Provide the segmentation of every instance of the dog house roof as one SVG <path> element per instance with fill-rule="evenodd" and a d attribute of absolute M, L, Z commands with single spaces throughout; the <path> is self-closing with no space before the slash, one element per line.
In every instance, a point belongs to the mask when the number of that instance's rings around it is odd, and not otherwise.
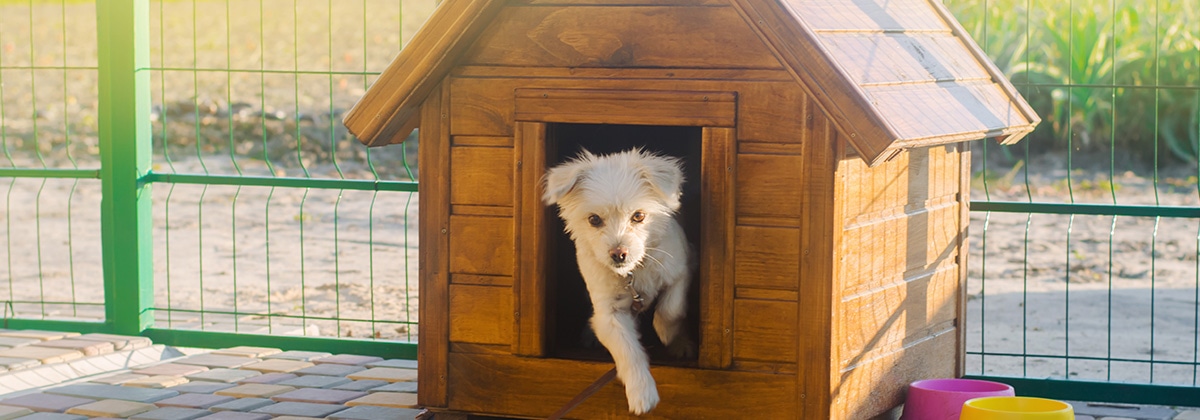
<path fill-rule="evenodd" d="M 871 164 L 882 162 L 904 149 L 995 137 L 1005 145 L 1017 142 L 1041 120 L 938 0 L 727 0 L 799 84 L 814 98 L 861 157 Z M 502 0 L 445 0 L 345 118 L 344 123 L 365 145 L 376 146 L 402 142 L 416 125 L 418 107 L 504 7 L 513 2 Z M 696 0 L 697 4 L 711 5 L 721 0 Z"/>

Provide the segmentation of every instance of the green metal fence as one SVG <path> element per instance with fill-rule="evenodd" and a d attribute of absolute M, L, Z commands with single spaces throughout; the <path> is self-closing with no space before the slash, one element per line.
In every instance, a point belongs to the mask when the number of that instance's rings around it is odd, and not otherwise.
<path fill-rule="evenodd" d="M 417 292 L 415 146 L 366 150 L 341 127 L 340 119 L 435 6 L 432 0 L 382 1 L 242 0 L 148 1 L 0 0 L 0 182 L 5 196 L 0 300 L 5 327 L 103 331 L 147 335 L 165 344 L 206 346 L 259 345 L 415 357 Z"/>
<path fill-rule="evenodd" d="M 1011 148 L 984 143 L 975 147 L 966 365 L 968 375 L 1011 382 L 1020 393 L 1078 400 L 1195 405 L 1200 404 L 1200 264 L 1200 194 L 1197 190 L 1200 123 L 1200 1 L 1073 0 L 1041 3 L 1028 0 L 966 0 L 947 2 L 982 45 L 1046 121 L 1025 143 Z"/>

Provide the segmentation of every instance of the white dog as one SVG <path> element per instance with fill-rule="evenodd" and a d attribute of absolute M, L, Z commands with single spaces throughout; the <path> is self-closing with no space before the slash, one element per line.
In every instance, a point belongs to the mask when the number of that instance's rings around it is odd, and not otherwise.
<path fill-rule="evenodd" d="M 600 157 L 585 150 L 575 159 L 550 169 L 546 175 L 544 201 L 548 204 L 557 204 L 567 232 L 575 244 L 579 268 L 588 290 L 594 310 L 591 325 L 598 339 L 614 357 L 618 378 L 624 383 L 630 412 L 640 415 L 653 409 L 659 400 L 655 381 L 649 371 L 648 356 L 639 342 L 636 315 L 658 299 L 653 324 L 658 336 L 675 356 L 692 357 L 696 349 L 684 327 L 692 258 L 683 229 L 673 216 L 679 208 L 683 177 L 680 160 L 635 149 Z"/>

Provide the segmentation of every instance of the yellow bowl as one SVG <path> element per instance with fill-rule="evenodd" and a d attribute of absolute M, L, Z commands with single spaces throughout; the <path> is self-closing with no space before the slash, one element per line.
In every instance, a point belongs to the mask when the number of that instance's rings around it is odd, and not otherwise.
<path fill-rule="evenodd" d="M 1000 396 L 998 397 L 985 397 L 968 400 L 964 404 L 960 419 L 965 420 L 1074 420 L 1073 407 L 1067 403 L 1050 399 L 1026 397 Z"/>

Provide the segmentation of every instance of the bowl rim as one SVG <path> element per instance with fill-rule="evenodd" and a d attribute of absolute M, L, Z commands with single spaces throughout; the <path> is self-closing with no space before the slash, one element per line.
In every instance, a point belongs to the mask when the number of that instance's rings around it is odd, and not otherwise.
<path fill-rule="evenodd" d="M 1054 414 L 1068 412 L 1073 413 L 1073 406 L 1069 403 L 1063 401 L 1047 398 L 1023 396 L 989 396 L 983 397 L 973 398 L 964 402 L 962 410 L 966 410 L 968 406 L 975 410 L 993 413 L 1019 413 L 1010 410 L 999 410 L 986 407 L 982 407 L 972 404 L 980 400 L 1005 399 L 1040 401 L 1061 404 L 1062 407 L 1054 410 L 1030 412 L 1028 411 L 1020 413 L 1035 414 Z"/>

